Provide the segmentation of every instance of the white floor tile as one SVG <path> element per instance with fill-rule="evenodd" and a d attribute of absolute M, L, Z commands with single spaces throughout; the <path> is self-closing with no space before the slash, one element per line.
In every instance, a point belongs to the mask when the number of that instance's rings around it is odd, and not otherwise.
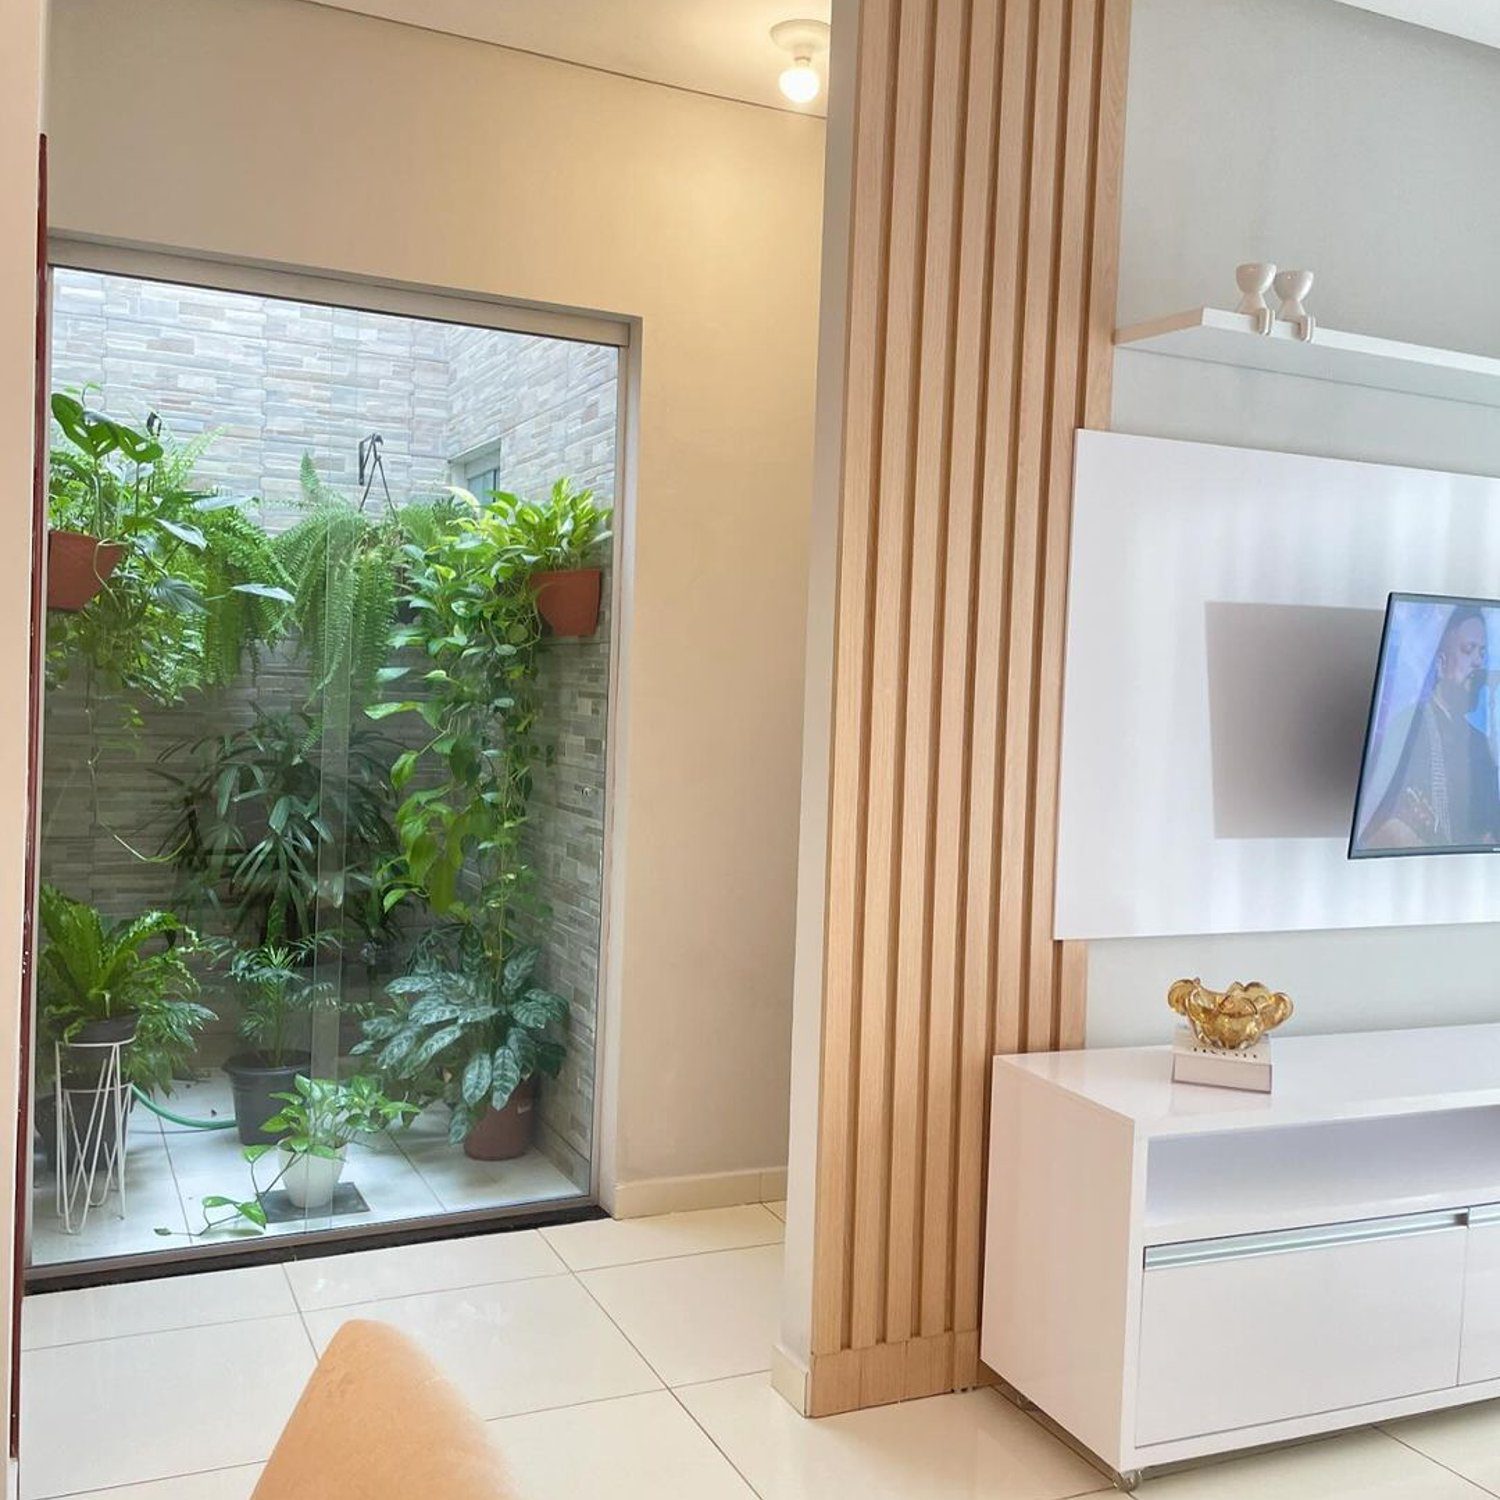
<path fill-rule="evenodd" d="M 489 1425 L 514 1485 L 517 1500 L 578 1500 L 585 1496 L 609 1496 L 613 1500 L 754 1500 L 753 1493 L 705 1434 L 666 1391 L 502 1419 Z"/>
<path fill-rule="evenodd" d="M 265 1461 L 313 1368 L 314 1358 L 300 1317 L 279 1318 L 157 1333 L 30 1351 L 23 1356 L 23 1500 L 30 1500 Z"/>
<path fill-rule="evenodd" d="M 764 1205 L 742 1206 L 621 1220 L 598 1220 L 546 1228 L 541 1232 L 571 1269 L 580 1271 L 666 1258 L 779 1243 L 784 1235 L 784 1226 Z"/>
<path fill-rule="evenodd" d="M 764 1205 L 784 1223 L 786 1219 L 786 1215 L 787 1205 L 785 1200 L 781 1200 L 768 1203 Z"/>
<path fill-rule="evenodd" d="M 1500 1493 L 1500 1401 L 1491 1401 L 1384 1424 L 1384 1429 L 1390 1436 L 1491 1491 Z"/>
<path fill-rule="evenodd" d="M 281 1266 L 256 1266 L 204 1274 L 156 1279 L 28 1296 L 23 1305 L 22 1348 L 31 1349 L 92 1340 L 297 1314 L 297 1306 Z"/>
<path fill-rule="evenodd" d="M 308 1312 L 305 1318 L 320 1351 L 349 1317 L 380 1319 L 399 1328 L 419 1344 L 457 1385 L 480 1417 L 491 1418 L 657 1389 L 661 1382 L 572 1276 L 553 1277 L 363 1303 L 354 1309 Z"/>
<path fill-rule="evenodd" d="M 536 1230 L 525 1230 L 461 1239 L 399 1246 L 288 1263 L 284 1268 L 300 1307 L 310 1310 L 330 1308 L 395 1297 L 563 1274 L 567 1269 Z"/>
<path fill-rule="evenodd" d="M 644 1262 L 582 1273 L 579 1278 L 670 1387 L 769 1369 L 779 1324 L 782 1248 L 776 1244 L 691 1257 Z"/>
<path fill-rule="evenodd" d="M 249 1500 L 264 1465 L 257 1465 L 219 1470 L 204 1474 L 195 1474 L 141 1484 L 109 1488 L 71 1497 L 70 1500 Z"/>
<path fill-rule="evenodd" d="M 980 1391 L 910 1402 L 811 1422 L 799 1416 L 771 1388 L 765 1376 L 694 1386 L 677 1393 L 683 1403 L 763 1500 L 970 1500 L 1054 1500 L 1109 1488 L 1103 1476 L 994 1392 Z"/>
<path fill-rule="evenodd" d="M 1174 1473 L 1144 1482 L 1137 1493 L 1144 1500 L 1457 1500 L 1482 1500 L 1486 1492 L 1377 1430 L 1364 1430 Z"/>

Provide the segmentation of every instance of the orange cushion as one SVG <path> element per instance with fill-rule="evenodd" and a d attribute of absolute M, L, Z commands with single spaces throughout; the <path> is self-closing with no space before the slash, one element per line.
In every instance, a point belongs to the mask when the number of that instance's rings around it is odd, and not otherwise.
<path fill-rule="evenodd" d="M 422 1351 L 396 1330 L 378 1322 L 358 1320 L 345 1323 L 332 1339 L 292 1414 L 250 1500 L 407 1500 L 413 1496 L 441 1496 L 445 1500 L 509 1500 L 511 1493 L 485 1427 Z"/>

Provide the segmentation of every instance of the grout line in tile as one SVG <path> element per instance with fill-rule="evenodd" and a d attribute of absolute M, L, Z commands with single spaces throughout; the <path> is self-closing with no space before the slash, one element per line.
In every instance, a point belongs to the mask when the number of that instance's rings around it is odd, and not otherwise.
<path fill-rule="evenodd" d="M 560 1278 L 570 1273 L 564 1268 L 521 1276 L 466 1282 L 460 1285 L 429 1288 L 412 1292 L 387 1293 L 365 1296 L 351 1302 L 343 1302 L 315 1307 L 303 1307 L 293 1286 L 292 1294 L 299 1311 L 314 1314 L 342 1311 L 346 1309 L 380 1303 L 409 1300 L 416 1297 L 441 1295 L 447 1293 Z"/>
<path fill-rule="evenodd" d="M 154 1337 L 167 1334 L 200 1330 L 232 1328 L 246 1323 L 262 1324 L 280 1318 L 300 1317 L 300 1310 L 293 1299 L 292 1311 L 269 1314 L 261 1314 L 222 1320 L 175 1324 L 160 1328 L 140 1329 L 125 1333 L 101 1334 L 89 1338 L 65 1340 L 61 1342 L 27 1346 L 22 1350 L 22 1354 L 38 1354 L 60 1349 L 73 1349 L 116 1342 L 127 1339 Z"/>
<path fill-rule="evenodd" d="M 598 1299 L 579 1274 L 570 1270 L 569 1274 L 576 1280 L 584 1293 L 638 1356 L 664 1389 L 672 1389 L 648 1357 Z"/>
<path fill-rule="evenodd" d="M 581 1268 L 569 1268 L 576 1275 L 581 1276 L 633 1266 L 659 1264 L 690 1259 L 698 1259 L 782 1246 L 785 1240 L 756 1241 L 750 1244 L 722 1247 L 712 1250 L 686 1251 L 669 1255 L 647 1257 L 640 1259 L 615 1262 Z"/>
<path fill-rule="evenodd" d="M 1495 1496 L 1496 1491 L 1487 1487 L 1446 1463 L 1412 1444 L 1382 1424 L 1373 1424 L 1372 1430 L 1380 1432 L 1384 1436 L 1469 1485 L 1480 1495 Z"/>
<path fill-rule="evenodd" d="M 750 1478 L 727 1451 L 682 1400 L 678 1388 L 668 1387 L 668 1393 L 687 1418 L 707 1440 L 740 1479 L 747 1489 L 760 1500 L 766 1500 L 765 1494 L 754 1485 Z M 714 1382 L 694 1382 L 695 1385 L 709 1384 Z M 724 1377 L 728 1378 L 747 1378 L 745 1377 Z M 685 1386 L 679 1389 L 689 1388 Z"/>
<path fill-rule="evenodd" d="M 179 1479 L 204 1477 L 241 1470 L 250 1470 L 264 1467 L 266 1460 L 258 1460 L 247 1463 L 221 1466 L 210 1469 L 188 1471 L 184 1473 L 159 1476 L 145 1480 L 133 1480 L 118 1484 L 108 1484 L 102 1487 L 96 1486 L 88 1490 L 57 1492 L 47 1496 L 37 1496 L 34 1500 L 69 1500 L 69 1497 L 104 1495 L 127 1490 L 144 1485 L 157 1485 L 171 1482 Z"/>

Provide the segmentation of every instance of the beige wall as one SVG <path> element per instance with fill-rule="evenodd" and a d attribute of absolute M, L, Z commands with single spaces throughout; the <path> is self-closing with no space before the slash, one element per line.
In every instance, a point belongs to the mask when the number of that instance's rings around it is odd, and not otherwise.
<path fill-rule="evenodd" d="M 67 232 L 606 311 L 639 319 L 639 411 L 623 617 L 611 943 L 605 1169 L 617 1181 L 776 1167 L 784 1164 L 823 131 L 819 121 L 650 85 L 288 0 L 57 0 L 53 25 L 49 124 L 54 144 L 53 225 Z"/>
<path fill-rule="evenodd" d="M 21 920 L 26 822 L 27 741 L 21 726 L 27 691 L 29 652 L 31 503 L 34 390 L 37 143 L 40 116 L 42 0 L 7 0 L 0 16 L 0 497 L 0 641 L 0 700 L 9 705 L 8 732 L 0 737 L 0 1122 L 0 1237 L 8 1264 L 15 1208 L 10 1187 L 15 1173 L 15 1116 L 21 1007 Z M 0 1306 L 0 1380 L 9 1387 L 11 1302 L 8 1285 Z"/>

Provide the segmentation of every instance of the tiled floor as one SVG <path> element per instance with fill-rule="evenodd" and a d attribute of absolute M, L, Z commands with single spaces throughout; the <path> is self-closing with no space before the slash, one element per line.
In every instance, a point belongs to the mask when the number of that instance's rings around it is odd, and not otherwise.
<path fill-rule="evenodd" d="M 126 1254 L 159 1252 L 165 1244 L 221 1244 L 239 1231 L 222 1230 L 190 1241 L 186 1236 L 204 1227 L 203 1196 L 250 1197 L 254 1188 L 234 1130 L 204 1131 L 173 1125 L 138 1105 L 132 1112 L 127 1151 L 125 1216 L 115 1196 L 91 1211 L 80 1234 L 65 1234 L 55 1211 L 54 1178 L 39 1171 L 33 1201 L 32 1263 L 51 1264 Z M 344 1177 L 359 1188 L 371 1212 L 330 1221 L 326 1216 L 270 1227 L 273 1235 L 390 1220 L 575 1197 L 581 1191 L 551 1161 L 534 1151 L 512 1162 L 475 1162 L 447 1142 L 447 1111 L 435 1108 L 408 1128 L 352 1146 Z M 179 1085 L 168 1105 L 174 1113 L 193 1119 L 233 1118 L 228 1079 L 216 1071 L 199 1083 Z M 264 1185 L 276 1171 L 269 1157 L 258 1173 Z M 157 1230 L 168 1229 L 175 1238 L 167 1241 Z"/>
<path fill-rule="evenodd" d="M 591 1494 L 638 1500 L 1049 1500 L 1108 1493 L 1106 1478 L 997 1393 L 982 1390 L 807 1423 L 770 1390 L 767 1371 L 775 1330 L 782 1205 L 751 1206 L 622 1223 L 597 1222 L 29 1298 L 24 1317 L 22 1500 L 245 1500 L 319 1350 L 346 1317 L 377 1317 L 403 1326 L 454 1378 L 495 1435 L 522 1500 L 571 1500 Z M 1139 1494 L 1153 1500 L 1474 1500 L 1500 1493 L 1500 1402 L 1223 1462 L 1147 1481 Z"/>

